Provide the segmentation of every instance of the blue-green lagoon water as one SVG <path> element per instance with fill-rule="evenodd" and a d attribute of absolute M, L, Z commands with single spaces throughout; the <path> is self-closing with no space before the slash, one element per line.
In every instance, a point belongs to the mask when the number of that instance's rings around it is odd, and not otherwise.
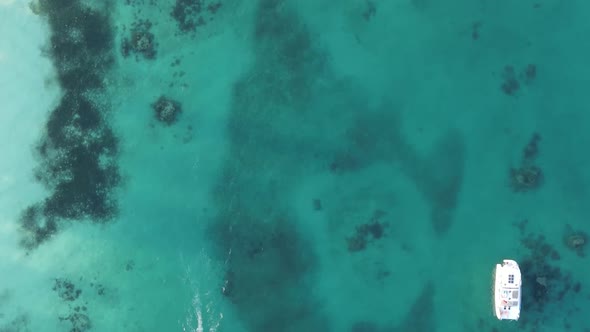
<path fill-rule="evenodd" d="M 460 1 L 445 3 L 430 0 L 258 1 L 204 0 L 149 1 L 0 0 L 0 94 L 2 101 L 0 177 L 0 331 L 226 331 L 235 332 L 348 331 L 352 332 L 589 331 L 585 313 L 589 309 L 588 262 L 590 159 L 585 151 L 590 142 L 590 118 L 587 99 L 589 43 L 585 38 L 590 8 L 584 1 Z M 492 275 L 494 266 L 505 258 L 518 260 L 523 274 L 522 318 L 517 322 L 499 322 L 492 313 Z"/>

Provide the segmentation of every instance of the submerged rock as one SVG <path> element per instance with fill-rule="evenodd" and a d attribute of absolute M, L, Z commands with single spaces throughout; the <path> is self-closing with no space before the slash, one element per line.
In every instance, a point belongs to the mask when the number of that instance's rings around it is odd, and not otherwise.
<path fill-rule="evenodd" d="M 179 102 L 162 95 L 152 106 L 156 116 L 157 120 L 166 124 L 166 125 L 170 125 L 176 122 L 179 116 L 182 111 L 181 105 Z"/>
<path fill-rule="evenodd" d="M 510 184 L 514 192 L 521 192 L 528 191 L 536 189 L 541 185 L 543 176 L 542 170 L 539 167 L 532 165 L 528 166 L 523 166 L 519 168 L 512 168 L 510 171 Z"/>

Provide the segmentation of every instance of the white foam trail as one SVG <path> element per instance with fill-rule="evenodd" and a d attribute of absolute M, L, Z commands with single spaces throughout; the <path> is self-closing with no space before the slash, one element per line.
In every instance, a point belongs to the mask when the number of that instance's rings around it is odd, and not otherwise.
<path fill-rule="evenodd" d="M 221 271 L 204 252 L 201 252 L 197 260 L 198 267 L 194 273 L 190 265 L 186 265 L 185 275 L 182 279 L 189 284 L 194 295 L 191 302 L 191 308 L 187 314 L 185 321 L 182 325 L 183 332 L 217 332 L 224 317 L 223 312 L 221 312 L 221 290 L 219 289 L 218 280 L 221 280 Z"/>
<path fill-rule="evenodd" d="M 222 312 L 216 313 L 215 307 L 217 306 L 210 299 L 205 306 L 205 312 L 203 312 L 203 305 L 201 302 L 201 297 L 199 291 L 197 291 L 192 300 L 192 307 L 183 326 L 183 332 L 204 332 L 207 327 L 207 332 L 216 332 L 221 325 L 224 316 Z M 204 294 L 206 298 L 208 296 L 208 292 Z"/>

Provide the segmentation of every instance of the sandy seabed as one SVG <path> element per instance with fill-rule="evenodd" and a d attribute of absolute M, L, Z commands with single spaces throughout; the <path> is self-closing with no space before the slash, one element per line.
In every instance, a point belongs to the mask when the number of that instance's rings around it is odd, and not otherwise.
<path fill-rule="evenodd" d="M 104 4 L 39 0 L 32 8 L 26 0 L 0 1 L 0 97 L 2 101 L 0 176 L 0 331 L 349 331 L 353 332 L 492 331 L 584 331 L 590 327 L 583 317 L 589 303 L 587 249 L 590 160 L 583 150 L 590 142 L 590 116 L 587 111 L 588 43 L 579 37 L 587 31 L 590 6 L 581 1 L 498 2 L 464 1 L 444 5 L 428 0 L 380 1 L 182 1 L 159 3 L 139 0 Z M 519 261 L 524 277 L 522 315 L 520 322 L 498 322 L 492 314 L 490 290 L 493 266 L 506 257 Z M 174 102 L 178 116 L 168 124 L 158 117 L 156 102 L 162 95 Z M 510 175 L 534 165 L 542 175 L 523 185 Z M 25 219 L 30 206 L 38 207 L 37 214 Z"/>

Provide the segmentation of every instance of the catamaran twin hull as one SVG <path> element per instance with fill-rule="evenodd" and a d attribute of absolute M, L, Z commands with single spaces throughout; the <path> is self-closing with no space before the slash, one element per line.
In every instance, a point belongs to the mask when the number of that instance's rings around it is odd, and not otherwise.
<path fill-rule="evenodd" d="M 502 264 L 497 264 L 496 267 L 494 277 L 494 306 L 496 317 L 501 320 L 518 320 L 520 315 L 521 305 L 521 284 L 522 279 L 520 270 L 518 264 L 513 260 L 505 259 Z"/>

